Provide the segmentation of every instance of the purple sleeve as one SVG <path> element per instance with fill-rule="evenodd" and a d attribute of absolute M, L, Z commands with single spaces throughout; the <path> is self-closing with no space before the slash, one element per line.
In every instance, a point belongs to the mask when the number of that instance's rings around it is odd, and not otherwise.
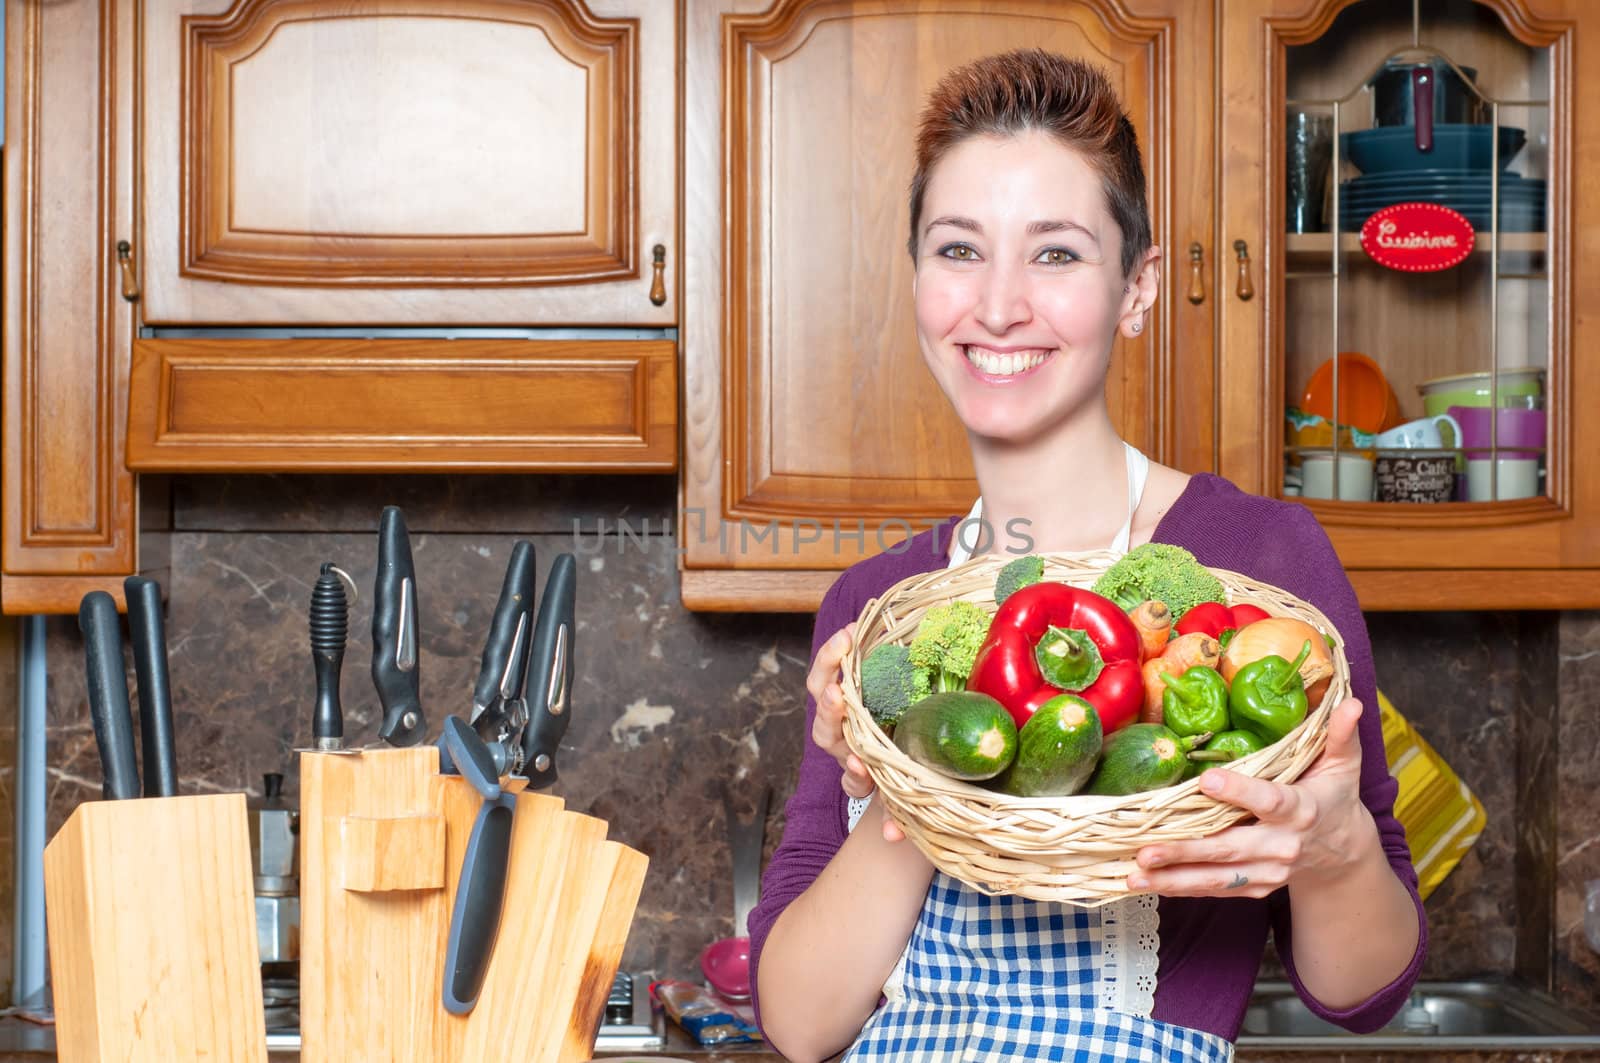
<path fill-rule="evenodd" d="M 1398 786 L 1387 768 L 1369 635 L 1355 593 L 1324 530 L 1308 510 L 1296 505 L 1286 525 L 1260 537 L 1259 571 L 1279 573 L 1272 582 L 1318 607 L 1337 628 L 1350 664 L 1352 693 L 1365 707 L 1358 729 L 1362 751 L 1361 797 L 1376 822 L 1382 846 L 1396 875 L 1410 892 L 1418 914 L 1420 939 L 1410 963 L 1395 980 L 1355 1007 L 1336 1011 L 1326 1008 L 1309 993 L 1297 974 L 1293 951 L 1292 921 L 1287 889 L 1270 897 L 1272 923 L 1278 951 L 1292 985 L 1314 1014 L 1353 1032 L 1366 1033 L 1379 1029 L 1399 1012 L 1419 976 L 1428 941 L 1427 918 L 1417 890 L 1417 878 L 1403 829 L 1392 813 Z"/>
<path fill-rule="evenodd" d="M 808 692 L 806 699 L 804 747 L 795 790 L 785 808 L 785 824 L 782 838 L 762 877 L 759 900 L 748 918 L 751 953 L 752 1002 L 760 1022 L 756 977 L 764 945 L 776 919 L 818 876 L 845 841 L 844 795 L 841 785 L 842 767 L 812 741 L 812 724 L 817 705 Z M 817 612 L 811 655 L 812 661 L 826 640 L 857 617 L 843 588 L 846 581 L 843 575 L 827 592 Z"/>

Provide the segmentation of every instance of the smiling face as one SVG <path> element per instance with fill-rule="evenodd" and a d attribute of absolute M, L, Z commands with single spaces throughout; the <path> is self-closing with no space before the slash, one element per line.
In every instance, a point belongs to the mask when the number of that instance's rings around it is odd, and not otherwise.
<path fill-rule="evenodd" d="M 1104 400 L 1104 382 L 1115 332 L 1134 335 L 1154 294 L 1154 255 L 1136 267 L 1137 284 L 1121 271 L 1122 235 L 1107 206 L 1102 180 L 1080 154 L 1044 132 L 1029 130 L 1014 136 L 974 136 L 954 146 L 935 166 L 926 187 L 915 275 L 915 310 L 919 341 L 925 360 L 967 429 L 981 436 L 1020 444 L 1034 440 Z"/>

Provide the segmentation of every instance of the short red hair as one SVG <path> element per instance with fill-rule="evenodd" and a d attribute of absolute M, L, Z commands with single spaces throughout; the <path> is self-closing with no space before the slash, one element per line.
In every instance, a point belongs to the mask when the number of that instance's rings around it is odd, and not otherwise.
<path fill-rule="evenodd" d="M 1135 131 L 1105 73 L 1089 63 L 1037 49 L 1023 49 L 982 58 L 947 73 L 933 90 L 923 110 L 916 145 L 916 170 L 910 187 L 910 252 L 915 259 L 924 195 L 933 167 L 956 145 L 976 135 L 1007 136 L 1034 129 L 1048 133 L 1064 145 L 1077 150 L 1102 179 L 1108 208 L 1123 237 L 1121 264 L 1125 276 L 1131 273 L 1152 244 L 1143 166 Z"/>

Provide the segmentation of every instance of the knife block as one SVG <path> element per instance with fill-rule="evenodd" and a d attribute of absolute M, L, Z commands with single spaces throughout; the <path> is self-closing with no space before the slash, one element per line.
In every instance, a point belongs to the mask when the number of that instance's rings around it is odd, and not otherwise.
<path fill-rule="evenodd" d="M 643 855 L 606 838 L 606 822 L 566 810 L 558 797 L 522 792 L 517 797 L 501 927 L 475 1008 L 465 1017 L 446 1013 L 441 1001 L 448 932 L 461 863 L 481 798 L 464 778 L 440 775 L 437 748 L 301 754 L 301 1057 L 307 1061 L 382 1061 L 587 1060 L 637 902 L 647 861 Z"/>
<path fill-rule="evenodd" d="M 245 796 L 240 794 L 88 802 L 80 805 L 46 847 L 44 857 L 47 920 L 59 1059 L 67 1063 L 111 1059 L 165 1063 L 181 1059 L 265 1062 L 267 1058 Z"/>

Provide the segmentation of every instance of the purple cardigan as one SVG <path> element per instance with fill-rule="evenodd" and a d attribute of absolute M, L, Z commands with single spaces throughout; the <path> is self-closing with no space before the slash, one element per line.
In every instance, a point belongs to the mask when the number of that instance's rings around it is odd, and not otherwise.
<path fill-rule="evenodd" d="M 1397 787 L 1386 766 L 1369 637 L 1355 594 L 1322 527 L 1305 507 L 1246 494 L 1224 479 L 1204 474 L 1195 476 L 1155 529 L 1154 540 L 1184 546 L 1209 566 L 1238 571 L 1281 588 L 1317 606 L 1334 623 L 1345 643 L 1354 694 L 1366 707 L 1359 728 L 1363 757 L 1360 796 L 1375 818 L 1388 859 L 1416 903 L 1421 932 L 1416 953 L 1404 973 L 1370 999 L 1345 1011 L 1331 1011 L 1314 1000 L 1300 982 L 1294 963 L 1291 914 L 1286 889 L 1266 899 L 1161 898 L 1158 983 L 1153 1018 L 1235 1039 L 1254 985 L 1270 925 L 1289 979 L 1316 1015 L 1355 1032 L 1371 1032 L 1396 1015 L 1419 974 L 1427 943 L 1427 925 L 1403 829 L 1391 814 Z M 816 879 L 846 838 L 847 801 L 840 784 L 842 768 L 810 740 L 815 703 L 808 696 L 805 746 L 795 792 L 787 803 L 785 834 L 763 876 L 760 900 L 749 919 L 753 965 L 758 966 L 765 941 L 778 915 Z M 893 553 L 885 552 L 851 566 L 829 589 L 817 614 L 812 654 L 836 631 L 857 618 L 865 603 L 902 579 L 946 566 L 953 518 L 909 540 Z"/>

